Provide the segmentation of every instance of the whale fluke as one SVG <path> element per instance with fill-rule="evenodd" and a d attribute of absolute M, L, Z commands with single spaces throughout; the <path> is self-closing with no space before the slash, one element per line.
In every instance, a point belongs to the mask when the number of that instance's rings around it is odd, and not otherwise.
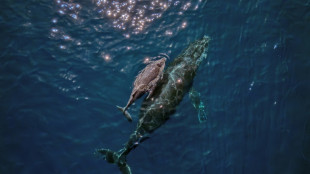
<path fill-rule="evenodd" d="M 122 173 L 123 174 L 132 174 L 129 166 L 126 162 L 126 159 L 125 154 L 124 156 L 122 152 L 120 155 L 116 152 L 114 152 L 108 149 L 97 149 L 97 153 L 99 153 L 104 156 L 106 161 L 110 163 L 114 163 L 114 164 L 118 165 L 119 168 Z"/>
<path fill-rule="evenodd" d="M 128 111 L 124 109 L 126 108 L 124 107 L 125 108 L 118 106 L 116 106 L 118 109 L 122 111 L 122 112 L 125 116 L 129 122 L 132 122 L 132 118 Z"/>

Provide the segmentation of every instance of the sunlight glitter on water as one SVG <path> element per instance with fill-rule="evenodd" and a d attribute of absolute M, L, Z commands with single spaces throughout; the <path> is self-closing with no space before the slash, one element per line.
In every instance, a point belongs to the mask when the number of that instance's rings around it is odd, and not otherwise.
<path fill-rule="evenodd" d="M 187 10 L 191 7 L 191 2 L 183 2 L 172 0 L 154 0 L 150 1 L 132 0 L 117 1 L 97 0 L 95 4 L 99 7 L 98 12 L 108 19 L 112 20 L 113 27 L 122 30 L 132 29 L 134 34 L 138 34 L 145 30 L 154 20 L 161 18 L 164 12 L 168 10 L 172 6 L 180 6 L 180 12 L 182 13 Z M 182 24 L 182 28 L 186 28 L 186 23 Z"/>
<path fill-rule="evenodd" d="M 76 47 L 83 47 L 87 43 L 77 35 L 73 34 L 70 29 L 72 25 L 76 25 L 76 27 L 85 28 L 84 23 L 85 18 L 82 14 L 82 9 L 89 8 L 93 11 L 96 19 L 105 19 L 103 23 L 93 26 L 97 33 L 112 27 L 115 32 L 120 32 L 127 40 L 135 39 L 134 35 L 145 34 L 149 32 L 152 24 L 154 25 L 155 21 L 158 21 L 160 25 L 158 30 L 162 30 L 162 34 L 166 37 L 174 37 L 181 30 L 183 30 L 189 27 L 190 23 L 186 18 L 180 18 L 180 20 L 172 21 L 165 21 L 167 20 L 161 17 L 167 13 L 172 15 L 175 14 L 182 16 L 187 11 L 195 11 L 202 1 L 195 1 L 197 2 L 186 0 L 187 1 L 173 0 L 152 0 L 148 1 L 136 0 L 120 0 L 116 1 L 104 0 L 95 0 L 90 2 L 89 7 L 77 0 L 54 0 L 56 16 L 52 17 L 51 21 L 50 38 L 61 42 L 56 45 L 61 51 L 69 52 Z M 100 56 L 106 63 L 111 62 L 112 56 Z M 111 50 L 104 50 L 105 54 L 113 55 L 112 54 Z M 128 45 L 125 50 L 132 50 L 132 46 Z M 105 42 L 101 40 L 101 43 L 95 42 L 101 45 Z"/>
<path fill-rule="evenodd" d="M 106 53 L 103 52 L 102 51 L 101 56 L 104 60 L 106 62 L 110 62 L 112 60 L 110 55 Z"/>
<path fill-rule="evenodd" d="M 99 8 L 98 12 L 104 16 L 112 20 L 113 22 L 113 27 L 118 29 L 125 30 L 128 28 L 132 28 L 135 34 L 137 34 L 146 28 L 146 26 L 156 19 L 161 17 L 164 12 L 170 7 L 172 0 L 160 1 L 161 0 L 145 1 L 134 0 L 122 1 L 117 1 L 97 0 L 96 4 Z"/>
<path fill-rule="evenodd" d="M 79 3 L 75 3 L 75 2 L 71 0 L 67 2 L 68 1 L 60 0 L 55 0 L 56 8 L 56 12 L 57 12 L 59 16 L 58 17 L 54 17 L 51 21 L 52 25 L 52 27 L 50 31 L 50 37 L 57 40 L 61 40 L 66 42 L 68 41 L 72 41 L 76 40 L 69 35 L 63 25 L 61 28 L 58 23 L 62 19 L 68 17 L 71 21 L 76 22 L 80 21 L 81 23 L 81 19 L 79 18 L 79 14 L 82 7 Z M 68 47 L 62 44 L 58 46 L 61 50 L 65 50 Z M 76 45 L 81 45 L 81 41 L 77 41 Z"/>

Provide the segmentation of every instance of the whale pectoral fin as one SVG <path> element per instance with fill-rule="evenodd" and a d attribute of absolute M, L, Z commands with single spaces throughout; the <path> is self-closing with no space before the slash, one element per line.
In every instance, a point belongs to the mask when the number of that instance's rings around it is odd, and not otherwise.
<path fill-rule="evenodd" d="M 153 86 L 149 91 L 149 93 L 147 97 L 145 98 L 148 99 L 152 96 L 152 95 L 154 91 L 156 86 Z"/>
<path fill-rule="evenodd" d="M 198 113 L 198 118 L 200 123 L 202 123 L 206 121 L 207 121 L 207 114 L 205 110 L 205 105 L 204 107 L 203 102 L 201 106 L 203 106 L 199 108 Z"/>
<path fill-rule="evenodd" d="M 154 80 L 153 80 L 151 85 L 149 86 L 151 86 L 149 90 L 148 89 L 149 93 L 146 99 L 149 99 L 153 94 L 157 85 L 156 82 L 157 84 L 157 79 L 156 81 Z"/>
<path fill-rule="evenodd" d="M 164 79 L 163 78 L 164 73 L 162 71 L 160 75 L 160 80 Z"/>
<path fill-rule="evenodd" d="M 207 119 L 207 115 L 208 115 L 206 111 L 206 108 L 204 104 L 201 100 L 200 93 L 198 92 L 193 88 L 192 87 L 189 93 L 189 96 L 194 107 L 198 113 L 198 118 L 200 123 L 205 122 Z"/>
<path fill-rule="evenodd" d="M 152 95 L 157 85 L 158 80 L 162 77 L 160 76 L 157 77 L 150 82 L 148 86 L 148 89 L 149 93 L 146 99 L 149 99 Z"/>

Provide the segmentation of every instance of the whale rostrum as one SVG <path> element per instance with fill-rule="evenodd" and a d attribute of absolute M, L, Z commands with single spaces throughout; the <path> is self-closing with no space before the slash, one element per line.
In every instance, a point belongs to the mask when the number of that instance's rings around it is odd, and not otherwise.
<path fill-rule="evenodd" d="M 98 149 L 97 152 L 103 155 L 107 162 L 116 164 L 119 168 L 122 174 L 131 174 L 131 170 L 126 160 L 126 156 L 143 141 L 147 138 L 147 135 L 151 133 L 164 124 L 175 111 L 177 106 L 182 100 L 184 96 L 189 90 L 191 87 L 198 68 L 203 59 L 205 59 L 207 55 L 207 51 L 210 38 L 206 36 L 192 43 L 177 57 L 170 64 L 167 69 L 164 70 L 163 77 L 158 83 L 151 97 L 145 98 L 140 108 L 139 119 L 136 129 L 131 135 L 128 141 L 125 145 L 125 147 L 117 152 L 107 149 Z"/>

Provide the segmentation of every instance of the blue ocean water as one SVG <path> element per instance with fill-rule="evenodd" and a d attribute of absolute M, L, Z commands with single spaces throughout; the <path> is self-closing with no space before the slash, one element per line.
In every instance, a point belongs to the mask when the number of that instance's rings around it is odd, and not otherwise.
<path fill-rule="evenodd" d="M 120 149 L 134 130 L 137 122 L 141 99 L 129 109 L 134 118 L 133 123 L 129 123 L 114 105 L 125 105 L 129 97 L 134 79 L 138 72 L 145 67 L 144 59 L 164 53 L 169 55 L 168 65 L 189 43 L 206 35 L 211 37 L 207 59 L 201 65 L 197 73 L 193 86 L 199 92 L 208 111 L 207 122 L 199 123 L 197 113 L 187 95 L 183 100 L 174 115 L 147 140 L 130 153 L 127 160 L 134 174 L 182 173 L 205 174 L 230 174 L 234 173 L 269 174 L 305 174 L 310 173 L 310 61 L 309 57 L 310 53 L 310 0 L 258 0 L 254 1 L 188 0 L 115 1 L 95 0 L 90 1 L 74 0 L 3 0 L 1 4 L 0 19 L 0 86 L 0 174 L 30 174 L 34 173 L 59 174 L 98 173 L 115 174 L 120 173 L 118 168 L 93 155 L 96 148 L 109 148 L 116 151 Z"/>

